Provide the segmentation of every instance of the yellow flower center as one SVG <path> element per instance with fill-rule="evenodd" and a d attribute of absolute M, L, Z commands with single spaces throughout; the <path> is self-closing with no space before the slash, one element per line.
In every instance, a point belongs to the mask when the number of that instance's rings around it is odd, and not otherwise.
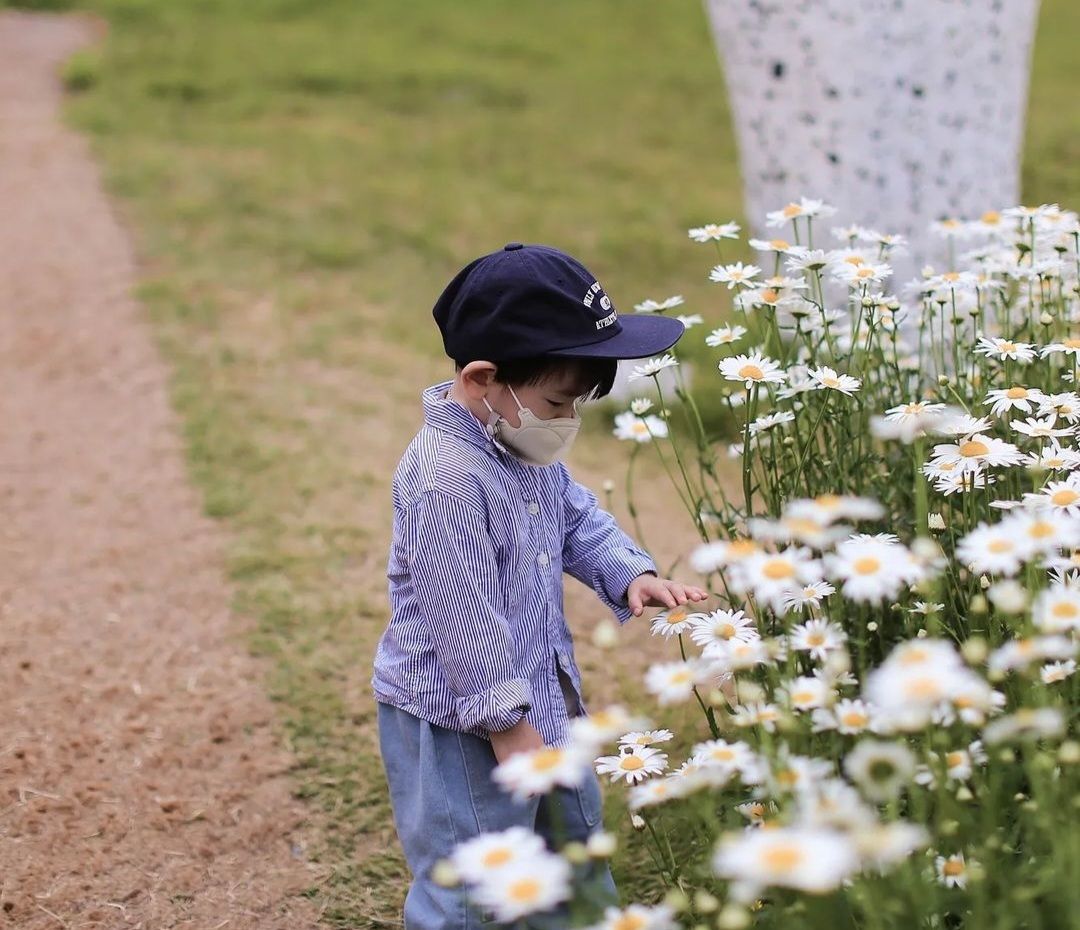
<path fill-rule="evenodd" d="M 623 913 L 613 922 L 609 925 L 612 930 L 643 930 L 647 925 L 647 918 L 639 914 L 633 913 Z"/>
<path fill-rule="evenodd" d="M 945 758 L 948 767 L 951 768 L 961 765 L 965 760 L 965 754 L 961 751 L 953 751 L 948 753 L 947 753 Z"/>
<path fill-rule="evenodd" d="M 758 547 L 754 541 L 747 539 L 738 539 L 732 541 L 728 547 L 728 558 L 742 558 L 757 551 Z"/>
<path fill-rule="evenodd" d="M 954 282 L 960 279 L 960 274 L 957 272 L 947 272 L 942 275 L 943 279 L 950 282 Z"/>
<path fill-rule="evenodd" d="M 497 868 L 512 860 L 513 854 L 509 849 L 503 848 L 498 848 L 490 851 L 482 857 L 482 863 L 485 867 L 492 868 Z"/>
<path fill-rule="evenodd" d="M 689 671 L 684 669 L 676 670 L 671 677 L 671 684 L 683 684 L 691 680 L 691 676 Z"/>
<path fill-rule="evenodd" d="M 935 697 L 939 694 L 940 690 L 938 683 L 935 679 L 928 677 L 912 678 L 907 684 L 906 693 L 912 697 L 922 699 L 931 699 Z"/>
<path fill-rule="evenodd" d="M 855 277 L 862 279 L 873 277 L 875 272 L 871 267 L 863 267 L 856 270 Z"/>
<path fill-rule="evenodd" d="M 765 377 L 761 368 L 752 364 L 747 364 L 739 368 L 738 375 L 741 379 L 750 380 L 761 380 Z"/>
<path fill-rule="evenodd" d="M 765 865 L 774 872 L 789 872 L 802 862 L 804 855 L 803 851 L 794 845 L 775 845 L 764 852 L 762 858 Z"/>
<path fill-rule="evenodd" d="M 1036 539 L 1046 538 L 1054 535 L 1054 529 L 1053 525 L 1045 521 L 1038 521 L 1030 525 L 1028 532 L 1029 536 Z"/>
<path fill-rule="evenodd" d="M 632 426 L 632 431 L 638 435 L 645 435 L 649 433 L 649 429 L 643 420 L 636 420 Z"/>
<path fill-rule="evenodd" d="M 1080 611 L 1076 605 L 1069 601 L 1060 601 L 1053 605 L 1051 612 L 1054 617 L 1062 619 L 1069 619 L 1077 616 Z"/>
<path fill-rule="evenodd" d="M 1001 219 L 1001 214 L 996 211 L 987 211 L 982 215 L 981 220 L 984 224 L 991 225 L 995 225 L 999 223 Z"/>
<path fill-rule="evenodd" d="M 1013 544 L 1007 539 L 998 538 L 991 540 L 987 547 L 988 551 L 992 553 L 998 554 L 1010 551 L 1014 548 Z"/>
<path fill-rule="evenodd" d="M 869 721 L 867 715 L 859 711 L 848 711 L 841 716 L 841 723 L 848 727 L 859 728 L 866 726 Z"/>
<path fill-rule="evenodd" d="M 716 636 L 725 640 L 729 640 L 735 637 L 738 632 L 735 626 L 727 621 L 716 628 Z"/>
<path fill-rule="evenodd" d="M 710 752 L 710 757 L 715 760 L 723 762 L 732 761 L 735 757 L 734 751 L 728 747 L 721 747 L 715 748 Z"/>
<path fill-rule="evenodd" d="M 774 239 L 769 242 L 771 248 L 778 251 L 783 251 L 789 249 L 790 245 L 787 241 L 780 239 Z"/>
<path fill-rule="evenodd" d="M 853 567 L 856 573 L 863 575 L 869 575 L 878 572 L 881 568 L 881 563 L 879 559 L 870 556 L 866 556 L 855 560 Z"/>
<path fill-rule="evenodd" d="M 1070 506 L 1080 498 L 1080 493 L 1067 488 L 1063 488 L 1055 492 L 1050 499 L 1055 506 L 1063 507 Z"/>
<path fill-rule="evenodd" d="M 998 351 L 1005 353 L 1006 352 L 1012 352 L 1016 351 L 1015 343 L 1008 341 L 1001 341 L 998 346 Z"/>
<path fill-rule="evenodd" d="M 813 632 L 809 633 L 806 640 L 809 645 L 815 647 L 823 645 L 826 641 L 826 635 L 818 630 Z"/>
<path fill-rule="evenodd" d="M 673 610 L 666 616 L 666 622 L 671 625 L 676 625 L 683 622 L 687 617 L 688 611 L 684 606 Z"/>
<path fill-rule="evenodd" d="M 797 217 L 801 215 L 803 211 L 800 205 L 794 203 L 790 203 L 784 207 L 782 212 L 784 217 L 789 219 Z"/>
<path fill-rule="evenodd" d="M 817 695 L 809 689 L 792 693 L 792 701 L 796 704 L 805 704 L 815 702 Z"/>
<path fill-rule="evenodd" d="M 944 863 L 942 870 L 944 875 L 951 877 L 961 876 L 965 870 L 964 865 L 961 861 L 950 859 Z"/>
<path fill-rule="evenodd" d="M 629 754 L 623 756 L 620 763 L 622 769 L 629 771 L 635 771 L 641 769 L 644 765 L 644 761 L 636 755 Z"/>
<path fill-rule="evenodd" d="M 1075 349 L 1080 348 L 1080 338 L 1076 337 L 1071 337 L 1064 340 L 1062 344 L 1067 348 L 1071 349 Z"/>
<path fill-rule="evenodd" d="M 840 382 L 838 378 L 830 376 L 822 377 L 822 383 L 826 386 L 832 388 L 839 388 Z"/>
<path fill-rule="evenodd" d="M 826 509 L 830 509 L 834 508 L 840 504 L 841 499 L 838 495 L 832 494 L 822 494 L 814 499 L 816 504 L 821 507 Z"/>
<path fill-rule="evenodd" d="M 844 259 L 845 262 L 852 265 L 857 266 L 864 264 L 864 260 L 861 256 L 855 255 L 851 255 Z"/>
<path fill-rule="evenodd" d="M 766 288 L 761 291 L 760 294 L 762 302 L 769 304 L 775 304 L 779 297 L 779 293 L 777 289 L 773 288 Z"/>
<path fill-rule="evenodd" d="M 530 902 L 536 900 L 540 893 L 542 887 L 539 881 L 533 878 L 521 878 L 511 883 L 507 889 L 508 897 L 512 900 L 518 902 Z"/>
<path fill-rule="evenodd" d="M 948 228 L 954 228 L 959 226 L 959 220 L 949 218 L 951 219 L 945 219 L 941 221 L 941 226 Z"/>
<path fill-rule="evenodd" d="M 533 756 L 532 763 L 533 769 L 537 771 L 547 771 L 556 767 L 560 764 L 563 758 L 563 752 L 556 748 L 546 748 L 536 752 Z"/>
<path fill-rule="evenodd" d="M 766 563 L 762 570 L 763 574 L 771 580 L 781 580 L 795 576 L 795 569 L 790 562 L 782 559 L 773 559 Z"/>
<path fill-rule="evenodd" d="M 1023 399 L 1028 396 L 1028 392 L 1026 388 L 1015 386 L 1006 391 L 1006 396 L 1010 399 Z"/>
<path fill-rule="evenodd" d="M 790 788 L 797 784 L 798 780 L 798 776 L 796 772 L 790 769 L 778 771 L 776 777 L 777 783 L 782 787 Z"/>
<path fill-rule="evenodd" d="M 989 454 L 989 446 L 981 441 L 972 439 L 960 445 L 959 450 L 960 455 L 966 457 L 974 457 Z"/>

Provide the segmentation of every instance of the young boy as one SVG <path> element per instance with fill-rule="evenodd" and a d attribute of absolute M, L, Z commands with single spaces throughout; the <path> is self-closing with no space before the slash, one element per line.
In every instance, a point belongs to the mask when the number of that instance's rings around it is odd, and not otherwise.
<path fill-rule="evenodd" d="M 578 399 L 603 396 L 612 388 L 617 360 L 652 356 L 673 346 L 684 330 L 680 321 L 653 315 L 619 316 L 599 283 L 579 262 L 553 247 L 513 243 L 462 268 L 433 309 L 457 377 L 423 391 L 424 425 L 400 461 L 393 482 L 394 521 L 388 568 L 392 616 L 376 652 L 372 684 L 378 704 L 380 743 L 398 834 L 414 879 L 405 901 L 405 930 L 462 930 L 481 926 L 457 890 L 440 887 L 429 877 L 432 865 L 470 837 L 520 824 L 551 839 L 556 817 L 564 838 L 584 840 L 601 825 L 600 789 L 594 773 L 577 789 L 558 789 L 556 801 L 516 802 L 494 784 L 490 772 L 513 753 L 559 744 L 567 736 L 569 719 L 585 713 L 572 641 L 563 612 L 562 572 L 581 580 L 624 622 L 648 606 L 670 607 L 707 598 L 704 590 L 660 578 L 652 559 L 632 542 L 560 461 L 578 432 Z M 602 877 L 614 904 L 614 885 L 605 867 Z"/>

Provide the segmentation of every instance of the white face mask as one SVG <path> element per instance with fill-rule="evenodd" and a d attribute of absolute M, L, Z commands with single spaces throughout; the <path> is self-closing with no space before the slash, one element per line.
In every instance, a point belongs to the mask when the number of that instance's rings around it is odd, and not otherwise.
<path fill-rule="evenodd" d="M 515 392 L 508 387 L 518 407 L 520 426 L 514 427 L 491 407 L 485 397 L 484 404 L 490 412 L 487 427 L 489 434 L 496 438 L 525 463 L 536 466 L 549 465 L 565 455 L 576 437 L 581 424 L 579 415 L 545 420 L 539 418 L 530 410 L 522 405 Z"/>

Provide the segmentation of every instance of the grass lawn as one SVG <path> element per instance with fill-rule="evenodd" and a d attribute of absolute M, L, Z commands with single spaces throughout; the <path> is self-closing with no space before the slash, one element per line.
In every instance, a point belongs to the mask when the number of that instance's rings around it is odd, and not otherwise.
<path fill-rule="evenodd" d="M 311 800 L 317 838 L 311 852 L 332 870 L 317 889 L 331 926 L 380 927 L 395 924 L 405 883 L 375 744 L 373 704 L 368 693 L 371 654 L 386 619 L 384 564 L 391 468 L 418 424 L 417 390 L 449 373 L 429 314 L 433 298 L 462 263 L 511 239 L 555 243 L 585 258 L 619 306 L 682 292 L 688 311 L 716 315 L 716 293 L 704 278 L 709 259 L 684 234 L 688 226 L 741 215 L 735 153 L 721 77 L 699 0 L 501 2 L 237 0 L 87 0 L 113 27 L 103 48 L 78 55 L 68 68 L 71 119 L 90 136 L 139 243 L 143 277 L 141 295 L 173 372 L 173 396 L 185 422 L 189 461 L 210 513 L 229 522 L 235 542 L 229 562 L 240 608 L 260 620 L 256 647 L 274 660 L 270 689 L 281 707 L 284 737 L 297 754 L 296 790 Z M 1080 27 L 1080 8 L 1068 0 L 1043 0 L 1024 176 L 1026 200 L 1080 204 L 1080 110 L 1074 102 L 1080 67 L 1071 42 Z M 581 445 L 583 474 L 619 476 L 624 453 L 598 428 Z M 653 894 L 633 851 L 616 860 L 616 874 L 629 898 Z"/>

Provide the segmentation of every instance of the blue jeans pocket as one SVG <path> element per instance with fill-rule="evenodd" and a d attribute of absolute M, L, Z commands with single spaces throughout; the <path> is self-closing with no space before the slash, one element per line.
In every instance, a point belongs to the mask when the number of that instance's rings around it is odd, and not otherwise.
<path fill-rule="evenodd" d="M 602 796 L 600 785 L 596 775 L 590 772 L 586 777 L 581 785 L 576 788 L 575 792 L 582 818 L 591 832 L 601 826 L 603 813 Z"/>

